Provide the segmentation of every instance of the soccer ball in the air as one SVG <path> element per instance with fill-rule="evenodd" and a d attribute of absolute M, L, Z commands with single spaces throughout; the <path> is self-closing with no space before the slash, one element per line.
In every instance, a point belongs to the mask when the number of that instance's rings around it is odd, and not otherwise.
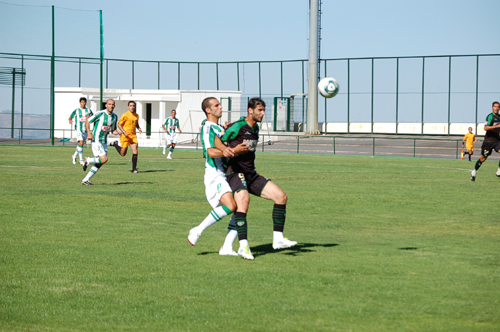
<path fill-rule="evenodd" d="M 318 89 L 321 95 L 326 98 L 331 98 L 337 95 L 339 91 L 339 85 L 337 81 L 333 78 L 331 77 L 328 77 L 321 79 L 319 83 L 318 84 Z"/>

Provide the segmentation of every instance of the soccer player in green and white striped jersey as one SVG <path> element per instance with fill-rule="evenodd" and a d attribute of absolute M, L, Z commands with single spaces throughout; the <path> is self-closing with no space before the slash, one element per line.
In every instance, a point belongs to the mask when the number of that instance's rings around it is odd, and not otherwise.
<path fill-rule="evenodd" d="M 171 156 L 174 150 L 177 143 L 177 137 L 178 135 L 176 131 L 178 130 L 178 134 L 182 132 L 179 125 L 179 121 L 176 117 L 176 111 L 175 109 L 171 111 L 171 117 L 167 118 L 165 122 L 162 126 L 164 130 L 165 130 L 167 134 L 165 147 L 163 149 L 163 154 L 166 155 L 166 149 L 170 146 L 170 150 L 168 154 L 167 159 L 172 159 Z"/>
<path fill-rule="evenodd" d="M 94 114 L 90 109 L 86 108 L 87 99 L 84 96 L 79 99 L 80 104 L 80 108 L 74 110 L 71 114 L 69 118 L 69 123 L 74 125 L 77 137 L 77 143 L 76 150 L 72 157 L 73 164 L 76 164 L 76 157 L 79 156 L 80 164 L 83 165 L 83 147 L 84 143 L 87 139 L 87 133 L 85 123 L 89 117 L 90 117 Z"/>
<path fill-rule="evenodd" d="M 207 200 L 213 208 L 209 215 L 196 227 L 192 228 L 189 233 L 188 240 L 191 245 L 195 245 L 204 230 L 235 210 L 236 206 L 231 189 L 226 181 L 225 170 L 223 159 L 226 156 L 244 152 L 247 148 L 242 144 L 231 149 L 224 146 L 220 140 L 224 132 L 224 128 L 219 125 L 218 122 L 222 114 L 222 107 L 216 98 L 210 97 L 203 100 L 202 104 L 202 108 L 208 119 L 204 121 L 201 133 L 201 138 L 205 159 L 205 173 L 204 180 Z M 235 231 L 227 234 L 226 242 L 231 243 L 229 247 L 223 246 L 219 252 L 220 255 L 224 255 L 239 256 L 232 248 L 232 244 L 237 236 L 237 232 Z"/>
<path fill-rule="evenodd" d="M 92 150 L 95 158 L 86 158 L 86 159 L 83 165 L 83 170 L 85 171 L 90 163 L 94 163 L 86 177 L 82 180 L 82 184 L 87 185 L 92 185 L 89 180 L 100 168 L 104 164 L 108 161 L 107 154 L 107 137 L 111 131 L 114 135 L 122 135 L 121 131 L 117 130 L 117 125 L 118 119 L 117 115 L 113 113 L 115 106 L 115 101 L 112 99 L 108 99 L 106 103 L 106 109 L 98 112 L 89 119 L 86 123 L 86 127 L 90 141 L 92 139 Z M 90 124 L 93 124 L 93 131 L 90 130 Z"/>

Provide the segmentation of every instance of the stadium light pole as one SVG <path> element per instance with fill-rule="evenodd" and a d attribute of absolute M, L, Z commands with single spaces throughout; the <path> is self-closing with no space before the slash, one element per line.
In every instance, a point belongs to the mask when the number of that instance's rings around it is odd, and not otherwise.
<path fill-rule="evenodd" d="M 308 107 L 306 127 L 305 133 L 311 135 L 315 135 L 319 134 L 318 127 L 318 93 L 317 89 L 318 77 L 319 53 L 318 48 L 319 43 L 318 36 L 318 17 L 319 11 L 318 0 L 310 0 L 309 23 L 309 77 L 308 100 Z"/>

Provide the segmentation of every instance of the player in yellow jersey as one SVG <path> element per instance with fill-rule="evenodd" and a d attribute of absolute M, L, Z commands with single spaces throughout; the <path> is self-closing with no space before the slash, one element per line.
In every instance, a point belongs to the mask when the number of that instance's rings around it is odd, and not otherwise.
<path fill-rule="evenodd" d="M 117 124 L 118 128 L 122 131 L 122 135 L 120 137 L 120 146 L 116 141 L 109 145 L 113 145 L 121 156 L 125 156 L 130 145 L 133 153 L 132 162 L 132 173 L 140 173 L 137 169 L 138 149 L 138 142 L 136 132 L 137 128 L 142 135 L 142 131 L 139 125 L 139 116 L 136 112 L 136 103 L 133 101 L 129 101 L 128 106 L 128 111 L 123 114 L 119 120 Z"/>
<path fill-rule="evenodd" d="M 473 143 L 475 142 L 480 143 L 480 141 L 476 140 L 475 136 L 476 135 L 472 133 L 473 128 L 469 126 L 468 130 L 469 132 L 463 137 L 462 146 L 462 153 L 461 157 L 463 160 L 464 156 L 464 155 L 468 154 L 469 156 L 469 163 L 471 160 L 471 155 L 472 157 L 474 151 L 474 147 Z M 466 143 L 465 146 L 466 151 L 465 149 L 464 151 L 464 143 Z"/>

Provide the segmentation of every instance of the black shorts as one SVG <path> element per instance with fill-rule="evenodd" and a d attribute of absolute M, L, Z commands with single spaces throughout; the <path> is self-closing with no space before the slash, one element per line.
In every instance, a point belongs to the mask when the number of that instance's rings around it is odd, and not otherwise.
<path fill-rule="evenodd" d="M 238 192 L 242 190 L 248 190 L 248 192 L 256 196 L 260 197 L 263 190 L 266 185 L 271 179 L 262 176 L 255 172 L 251 173 L 233 173 L 227 176 L 227 180 L 233 192 Z"/>
<path fill-rule="evenodd" d="M 486 158 L 490 155 L 494 149 L 497 153 L 498 152 L 500 151 L 500 141 L 496 140 L 494 141 L 483 141 L 481 148 L 481 155 L 485 157 Z"/>

